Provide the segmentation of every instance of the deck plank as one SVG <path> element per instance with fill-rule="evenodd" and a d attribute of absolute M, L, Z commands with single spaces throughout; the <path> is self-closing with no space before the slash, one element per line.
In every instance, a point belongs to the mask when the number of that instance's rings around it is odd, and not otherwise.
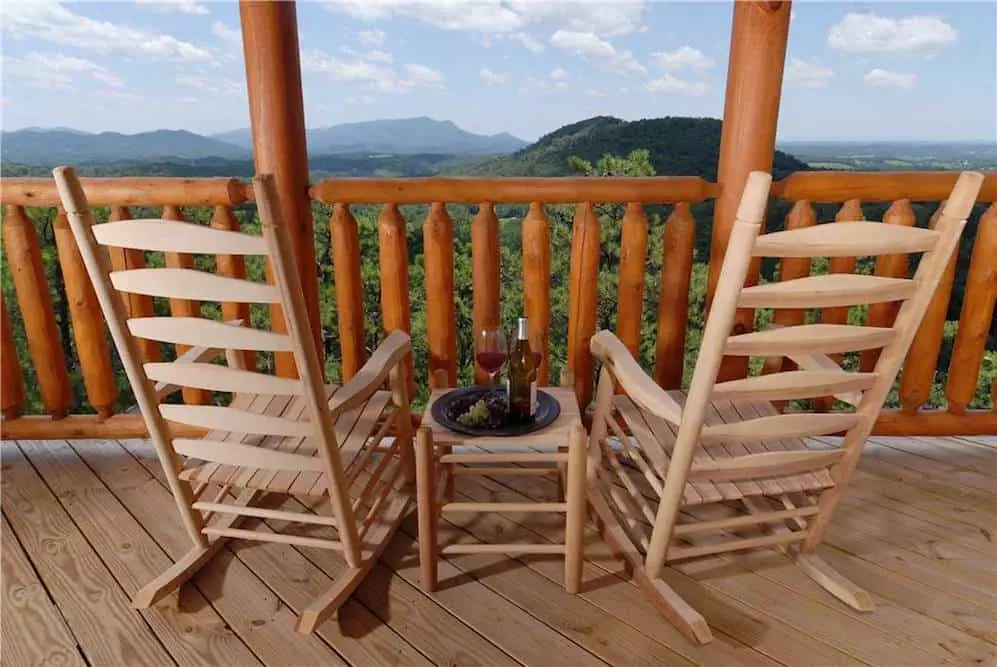
<path fill-rule="evenodd" d="M 665 580 L 708 618 L 717 640 L 701 648 L 686 642 L 651 606 L 591 526 L 587 526 L 583 589 L 576 597 L 564 593 L 561 558 L 477 556 L 443 559 L 440 591 L 426 595 L 420 588 L 412 517 L 336 619 L 321 625 L 320 634 L 304 637 L 293 632 L 294 608 L 335 575 L 339 556 L 323 550 L 237 543 L 222 550 L 180 593 L 178 613 L 165 601 L 152 610 L 134 611 L 119 601 L 189 546 L 148 441 L 24 442 L 25 459 L 15 443 L 4 442 L 3 512 L 11 521 L 3 526 L 3 592 L 26 580 L 48 621 L 22 628 L 19 613 L 3 613 L 4 664 L 33 664 L 18 653 L 17 642 L 53 647 L 70 662 L 122 663 L 93 653 L 99 629 L 123 621 L 142 629 L 138 637 L 117 638 L 119 652 L 137 656 L 148 642 L 181 664 L 208 664 L 213 654 L 195 638 L 172 637 L 180 620 L 208 633 L 211 621 L 235 643 L 248 664 L 443 665 L 653 664 L 748 665 L 997 665 L 997 538 L 997 438 L 898 438 L 875 437 L 869 445 L 820 552 L 828 563 L 877 597 L 878 611 L 859 615 L 832 598 L 777 553 L 761 551 L 724 555 L 665 571 Z M 504 513 L 468 518 L 457 514 L 451 530 L 461 539 L 559 541 L 564 527 L 544 516 Z M 456 493 L 466 500 L 510 502 L 545 498 L 557 489 L 554 479 L 474 477 L 458 478 Z M 106 596 L 91 606 L 93 572 L 101 570 L 125 620 L 105 616 Z M 52 643 L 29 633 L 49 627 L 61 612 L 67 621 Z M 47 584 L 55 577 L 79 591 L 75 602 Z M 54 525 L 76 536 L 48 539 Z M 82 562 L 87 574 L 83 587 L 76 581 Z M 65 575 L 49 572 L 66 561 Z M 53 554 L 40 546 L 57 543 Z"/>
<path fill-rule="evenodd" d="M 96 553 L 21 452 L 17 446 L 4 445 L 0 450 L 3 469 L 2 498 L 4 513 L 50 594 L 60 609 L 90 664 L 110 664 L 174 665 L 172 659 L 141 616 L 133 611 L 125 594 Z"/>
<path fill-rule="evenodd" d="M 306 549 L 307 557 L 290 545 L 235 540 L 230 542 L 229 549 L 297 614 L 328 589 L 334 577 L 346 567 L 345 559 L 339 553 L 321 549 Z M 328 621 L 317 628 L 317 634 L 339 652 L 350 664 L 377 666 L 397 664 L 428 664 L 422 656 L 389 628 L 379 623 L 377 617 L 362 605 L 351 599 L 338 610 L 335 621 Z M 133 457 L 165 486 L 165 480 L 149 441 L 133 440 L 122 443 Z M 259 521 L 250 520 L 245 523 L 246 528 L 272 532 Z M 312 562 L 315 558 L 327 556 L 328 567 L 324 572 Z M 310 526 L 308 536 L 317 537 L 318 533 Z"/>
<path fill-rule="evenodd" d="M 65 441 L 20 441 L 20 447 L 98 554 L 129 598 L 145 584 L 171 565 L 169 558 Z M 186 586 L 180 593 L 179 609 L 169 600 L 141 612 L 170 654 L 179 662 L 186 665 L 230 665 L 235 666 L 259 664 L 247 647 L 225 625 L 224 621 L 195 588 Z"/>
<path fill-rule="evenodd" d="M 2 597 L 4 609 L 0 621 L 0 644 L 6 664 L 27 666 L 58 665 L 85 667 L 85 662 L 78 649 L 76 642 L 59 611 L 39 580 L 8 522 L 4 516 L 0 533 L 0 564 L 2 568 Z"/>
<path fill-rule="evenodd" d="M 315 635 L 304 636 L 294 632 L 296 617 L 262 581 L 226 548 L 222 548 L 192 580 L 205 598 L 209 600 L 228 625 L 264 664 L 345 664 L 338 654 Z M 177 559 L 189 550 L 190 540 L 180 523 L 170 493 L 116 441 L 87 441 L 74 443 L 77 452 L 97 474 L 107 487 L 141 524 L 172 559 Z"/>
<path fill-rule="evenodd" d="M 762 611 L 748 605 L 722 591 L 709 590 L 700 582 L 674 568 L 667 568 L 663 575 L 668 585 L 703 614 L 713 628 L 763 655 L 787 665 L 860 665 L 867 664 L 825 643 L 818 638 L 788 628 Z M 509 477 L 485 482 L 500 483 L 530 499 L 537 500 L 552 492 L 554 481 Z M 590 537 L 586 541 L 586 560 L 605 569 L 607 563 L 616 562 L 609 549 L 601 539 L 595 538 L 590 527 Z M 723 661 L 704 661 L 699 657 L 700 664 L 728 664 Z M 653 609 L 650 618 L 661 621 L 660 613 Z M 680 647 L 685 639 L 679 636 L 677 642 Z M 635 584 L 630 584 L 635 593 L 640 591 Z M 695 647 L 697 654 L 705 647 Z"/>

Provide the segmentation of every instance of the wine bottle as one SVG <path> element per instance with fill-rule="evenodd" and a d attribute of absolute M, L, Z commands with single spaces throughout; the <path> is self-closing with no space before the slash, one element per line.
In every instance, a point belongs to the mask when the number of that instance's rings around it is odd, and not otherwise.
<path fill-rule="evenodd" d="M 520 317 L 518 321 L 517 337 L 508 361 L 508 387 L 509 419 L 512 424 L 529 424 L 533 418 L 532 382 L 535 373 L 534 364 L 534 356 L 530 348 L 527 318 Z"/>

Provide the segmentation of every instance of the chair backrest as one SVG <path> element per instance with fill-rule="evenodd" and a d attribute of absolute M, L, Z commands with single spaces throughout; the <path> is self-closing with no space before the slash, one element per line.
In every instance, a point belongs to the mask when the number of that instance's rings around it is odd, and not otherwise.
<path fill-rule="evenodd" d="M 758 441 L 846 432 L 845 447 L 860 447 L 869 434 L 958 242 L 984 179 L 978 172 L 961 173 L 932 230 L 866 221 L 828 223 L 801 229 L 759 234 L 765 202 L 752 193 L 751 179 L 763 180 L 764 175 L 752 174 L 738 213 L 707 323 L 676 440 L 676 452 L 704 443 L 734 439 Z M 754 286 L 744 286 L 750 262 L 766 257 L 849 257 L 910 254 L 923 253 L 912 279 L 855 274 L 819 275 Z M 816 309 L 844 307 L 885 302 L 901 303 L 892 327 L 880 327 L 846 324 L 802 324 L 731 336 L 732 320 L 737 308 Z M 787 400 L 812 398 L 833 395 L 857 407 L 853 413 L 800 413 L 766 416 L 731 425 L 703 427 L 707 405 L 714 400 Z M 725 356 L 786 357 L 797 363 L 799 370 L 786 370 L 717 384 L 716 380 L 721 358 Z M 882 350 L 872 372 L 847 372 L 827 355 L 874 349 Z"/>
<path fill-rule="evenodd" d="M 226 465 L 246 465 L 287 470 L 309 469 L 324 473 L 339 525 L 353 524 L 339 449 L 336 441 L 323 374 L 292 252 L 292 245 L 270 174 L 257 176 L 253 181 L 262 229 L 262 237 L 174 220 L 140 219 L 96 224 L 80 181 L 71 167 L 60 167 L 53 171 L 61 201 L 138 403 L 174 493 L 185 492 L 177 480 L 178 454 Z M 258 329 L 196 316 L 130 317 L 122 293 L 181 300 L 280 305 L 287 333 Z M 112 271 L 107 247 L 173 254 L 261 256 L 271 264 L 273 284 L 244 280 L 186 268 L 148 268 Z M 173 436 L 168 421 L 248 435 L 242 443 L 258 443 L 268 437 L 298 437 L 314 443 L 319 458 L 248 446 L 237 441 L 194 440 Z M 176 385 L 232 394 L 273 396 L 266 410 L 234 403 L 229 406 L 168 404 L 159 402 L 161 388 Z M 246 350 L 292 354 L 298 378 L 282 377 L 245 369 L 239 362 L 243 353 L 227 353 L 229 366 L 204 362 L 216 351 Z M 194 348 L 177 362 L 143 362 L 138 338 Z M 278 416 L 293 397 L 301 397 L 307 419 Z"/>

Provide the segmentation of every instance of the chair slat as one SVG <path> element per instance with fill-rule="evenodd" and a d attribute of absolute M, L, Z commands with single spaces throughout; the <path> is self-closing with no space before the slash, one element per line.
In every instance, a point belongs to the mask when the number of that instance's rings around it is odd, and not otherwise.
<path fill-rule="evenodd" d="M 770 329 L 762 331 L 728 337 L 724 351 L 724 355 L 745 356 L 767 356 L 818 353 L 829 354 L 883 347 L 893 340 L 895 332 L 892 328 L 871 327 L 831 324 L 808 324 L 804 325 Z"/>
<path fill-rule="evenodd" d="M 849 373 L 841 371 L 803 371 L 782 372 L 728 381 L 714 385 L 712 397 L 714 401 L 747 399 L 768 401 L 801 399 L 867 390 L 875 383 L 878 376 L 874 373 Z"/>
<path fill-rule="evenodd" d="M 743 289 L 738 299 L 738 306 L 746 308 L 817 308 L 846 306 L 904 300 L 913 296 L 918 286 L 913 280 L 856 274 L 827 274 L 829 275 L 812 276 L 748 287 Z"/>
<path fill-rule="evenodd" d="M 764 417 L 727 424 L 704 427 L 701 432 L 700 441 L 705 444 L 730 440 L 751 441 L 825 435 L 847 430 L 857 424 L 860 418 L 856 413 L 837 413 L 823 414 L 801 413 Z"/>
<path fill-rule="evenodd" d="M 156 362 L 143 364 L 148 377 L 154 381 L 220 392 L 244 392 L 251 388 L 255 393 L 274 395 L 300 395 L 304 392 L 300 380 L 281 377 L 209 363 L 193 363 L 179 364 L 171 362 Z"/>
<path fill-rule="evenodd" d="M 176 452 L 184 456 L 224 464 L 242 467 L 250 467 L 280 470 L 307 471 L 320 471 L 324 469 L 322 459 L 317 457 L 293 454 L 247 445 L 202 439 L 181 439 L 173 439 L 173 446 Z"/>
<path fill-rule="evenodd" d="M 289 336 L 272 332 L 226 324 L 221 322 L 194 317 L 146 317 L 127 320 L 128 328 L 134 336 L 169 343 L 176 343 L 196 346 L 200 345 L 222 349 L 266 351 L 292 351 L 293 345 Z"/>
<path fill-rule="evenodd" d="M 223 276 L 203 271 L 181 268 L 144 268 L 111 272 L 110 279 L 113 286 L 120 291 L 157 297 L 240 303 L 280 303 L 281 297 L 276 287 L 272 285 Z"/>
<path fill-rule="evenodd" d="M 312 425 L 306 422 L 259 414 L 227 407 L 207 405 L 164 404 L 160 406 L 160 412 L 166 420 L 207 428 L 241 433 L 286 436 L 307 436 L 314 432 Z"/>
<path fill-rule="evenodd" d="M 854 257 L 923 252 L 933 249 L 941 234 L 933 230 L 863 221 L 826 223 L 814 226 L 762 235 L 757 238 L 753 251 L 754 257 Z"/>
<path fill-rule="evenodd" d="M 196 254 L 260 255 L 268 255 L 268 249 L 263 237 L 178 221 L 165 221 L 161 219 L 137 219 L 99 224 L 92 227 L 95 238 L 102 245 L 140 250 Z"/>
<path fill-rule="evenodd" d="M 689 473 L 688 480 L 733 481 L 785 476 L 826 468 L 840 460 L 845 450 L 816 452 L 802 451 L 767 452 L 717 461 L 710 464 L 694 464 Z"/>

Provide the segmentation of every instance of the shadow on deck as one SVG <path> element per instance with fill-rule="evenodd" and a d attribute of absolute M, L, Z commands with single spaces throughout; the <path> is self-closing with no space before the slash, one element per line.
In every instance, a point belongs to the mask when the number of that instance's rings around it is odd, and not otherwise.
<path fill-rule="evenodd" d="M 456 556 L 440 564 L 441 590 L 428 597 L 419 587 L 413 513 L 369 577 L 337 615 L 310 637 L 293 633 L 295 613 L 329 584 L 330 552 L 282 545 L 237 543 L 219 553 L 182 592 L 141 613 L 130 608 L 129 597 L 189 546 L 147 441 L 9 441 L 2 443 L 3 577 L 2 650 L 5 665 L 53 664 L 310 665 L 326 664 L 559 665 L 762 665 L 992 665 L 997 656 L 997 438 L 878 438 L 871 441 L 821 552 L 830 564 L 873 595 L 879 607 L 873 614 L 856 614 L 828 595 L 775 551 L 762 551 L 720 556 L 666 572 L 669 583 L 707 617 L 717 641 L 696 649 L 656 613 L 590 527 L 583 590 L 577 597 L 564 593 L 562 561 L 538 557 L 513 560 L 489 555 Z M 554 525 L 544 526 L 542 515 L 462 517 L 440 540 L 522 536 L 524 540 L 559 539 Z M 459 477 L 457 495 L 506 501 L 552 495 L 554 482 L 531 477 L 505 479 Z"/>

